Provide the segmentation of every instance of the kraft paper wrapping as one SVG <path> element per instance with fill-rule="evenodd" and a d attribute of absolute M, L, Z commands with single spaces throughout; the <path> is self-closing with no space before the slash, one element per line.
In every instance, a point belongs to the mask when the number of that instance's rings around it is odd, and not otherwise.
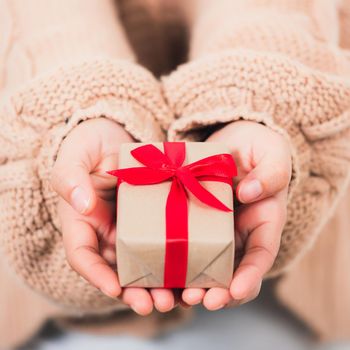
<path fill-rule="evenodd" d="M 117 221 L 116 232 L 117 264 L 119 279 L 122 286 L 147 287 L 163 287 L 165 248 L 166 233 L 165 228 L 165 208 L 168 194 L 170 190 L 171 180 L 162 183 L 153 185 L 130 185 L 124 182 L 120 184 L 117 194 Z M 228 287 L 232 279 L 234 256 L 234 222 L 233 213 L 217 210 L 202 203 L 188 191 L 188 263 L 186 283 L 186 287 L 199 287 L 203 288 L 218 287 Z M 212 155 L 230 152 L 225 145 L 217 143 L 205 143 L 187 142 L 186 147 L 186 157 L 183 165 L 187 164 Z M 233 191 L 230 185 L 220 182 L 201 181 L 201 184 L 227 206 L 233 209 Z M 130 153 L 131 150 L 142 145 L 141 143 L 126 143 L 121 146 L 119 157 L 119 168 L 142 166 Z M 163 143 L 154 143 L 163 153 Z"/>

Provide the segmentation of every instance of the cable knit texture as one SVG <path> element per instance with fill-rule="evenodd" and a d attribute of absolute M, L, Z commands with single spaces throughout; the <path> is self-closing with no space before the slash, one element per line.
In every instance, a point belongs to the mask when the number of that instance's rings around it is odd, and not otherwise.
<path fill-rule="evenodd" d="M 38 3 L 37 14 L 25 15 L 30 6 L 20 1 L 6 2 L 18 38 L 7 51 L 5 70 L 0 109 L 1 128 L 0 133 L 0 161 L 0 207 L 1 247 L 17 273 L 32 287 L 60 303 L 81 310 L 94 312 L 120 307 L 117 302 L 104 296 L 75 273 L 66 262 L 56 209 L 58 197 L 50 187 L 50 175 L 60 144 L 71 129 L 84 120 L 103 116 L 122 124 L 134 138 L 147 142 L 165 139 L 162 127 L 166 127 L 170 119 L 170 114 L 163 100 L 159 84 L 152 74 L 136 64 L 121 30 L 110 17 L 114 10 L 109 1 L 89 0 L 75 0 L 68 9 L 61 1 L 49 1 L 48 5 Z M 14 59 L 18 65 L 17 70 L 27 71 L 27 66 L 31 67 L 30 77 L 22 83 L 17 83 L 17 76 L 10 74 Z M 52 18 L 45 17 L 46 29 L 38 28 L 31 22 L 41 14 Z M 66 26 L 72 26 L 72 32 L 76 21 L 83 27 L 85 33 L 75 33 L 71 35 Z M 24 57 L 23 52 L 32 53 Z M 106 41 L 106 34 L 111 39 Z"/>
<path fill-rule="evenodd" d="M 271 274 L 277 274 L 287 267 L 309 248 L 331 213 L 348 179 L 350 154 L 349 143 L 350 109 L 350 61 L 346 48 L 348 41 L 345 31 L 350 6 L 337 7 L 341 1 L 310 0 L 219 0 L 167 1 L 141 0 L 119 1 L 120 13 L 131 42 L 140 47 L 136 52 L 143 56 L 136 58 L 158 73 L 169 69 L 168 62 L 159 63 L 159 55 L 165 55 L 173 64 L 183 57 L 173 58 L 174 46 L 182 54 L 186 30 L 191 32 L 189 61 L 163 80 L 163 91 L 152 74 L 135 63 L 136 59 L 125 35 L 113 1 L 103 0 L 73 0 L 69 2 L 57 0 L 38 0 L 34 2 L 15 0 L 0 0 L 0 32 L 6 34 L 0 44 L 0 231 L 0 247 L 16 273 L 33 288 L 59 303 L 83 312 L 100 312 L 122 307 L 117 302 L 106 298 L 97 290 L 81 279 L 66 263 L 56 210 L 57 197 L 49 185 L 50 172 L 62 139 L 81 121 L 102 116 L 123 124 L 130 134 L 143 142 L 164 140 L 164 130 L 169 129 L 169 140 L 204 140 L 215 125 L 243 119 L 261 122 L 284 135 L 293 149 L 293 176 L 288 207 L 288 221 L 283 233 L 281 249 Z M 174 121 L 163 98 L 163 93 L 175 117 Z M 160 39 L 156 45 L 149 41 Z"/>
<path fill-rule="evenodd" d="M 256 121 L 264 124 L 285 136 L 291 146 L 293 157 L 293 171 L 288 203 L 288 220 L 282 235 L 281 248 L 270 275 L 275 275 L 288 267 L 311 246 L 336 204 L 348 181 L 350 154 L 349 138 L 350 134 L 350 57 L 337 46 L 339 27 L 336 2 L 312 0 L 264 0 L 234 1 L 230 0 L 214 1 L 208 0 L 205 7 L 201 1 L 197 1 L 192 15 L 192 34 L 190 62 L 183 65 L 163 80 L 166 97 L 177 118 L 170 127 L 169 136 L 170 140 L 203 140 L 208 136 L 209 126 L 226 123 L 241 119 Z"/>

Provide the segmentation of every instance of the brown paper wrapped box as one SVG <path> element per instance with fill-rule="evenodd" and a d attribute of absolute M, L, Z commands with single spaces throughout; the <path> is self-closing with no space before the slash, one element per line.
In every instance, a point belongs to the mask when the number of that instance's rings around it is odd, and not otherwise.
<path fill-rule="evenodd" d="M 162 183 L 149 185 L 133 185 L 123 182 L 118 186 L 117 195 L 117 224 L 116 231 L 117 267 L 121 286 L 148 287 L 163 287 L 166 231 L 165 230 L 165 206 L 170 189 L 171 181 L 166 181 Z M 204 204 L 188 191 L 188 259 L 186 281 L 186 287 L 197 287 L 208 288 L 216 286 L 228 287 L 232 279 L 234 256 L 234 222 L 233 213 L 216 210 Z M 225 145 L 217 143 L 205 143 L 187 142 L 186 147 L 186 156 L 183 165 L 190 163 L 215 154 L 230 153 Z M 208 181 L 200 181 L 202 185 L 228 207 L 233 208 L 233 193 L 232 188 L 228 183 Z M 134 158 L 129 151 L 142 145 L 138 143 L 126 143 L 121 146 L 119 157 L 119 168 L 139 167 L 144 166 Z M 163 152 L 163 143 L 154 143 L 154 145 Z"/>

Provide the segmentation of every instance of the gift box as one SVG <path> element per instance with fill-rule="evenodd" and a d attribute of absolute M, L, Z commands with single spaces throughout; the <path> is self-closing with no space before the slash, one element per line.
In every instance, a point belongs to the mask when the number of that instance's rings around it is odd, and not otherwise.
<path fill-rule="evenodd" d="M 110 171 L 111 175 L 117 176 L 116 209 L 116 234 L 117 268 L 121 286 L 178 288 L 191 287 L 228 287 L 232 279 L 234 256 L 233 178 L 236 174 L 236 167 L 228 148 L 224 144 L 193 142 L 166 142 L 153 144 L 131 143 L 122 144 L 119 153 L 119 169 Z"/>

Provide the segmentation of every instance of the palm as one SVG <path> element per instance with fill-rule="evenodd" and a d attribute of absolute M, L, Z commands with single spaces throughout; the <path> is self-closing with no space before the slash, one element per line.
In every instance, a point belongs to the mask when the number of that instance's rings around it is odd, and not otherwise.
<path fill-rule="evenodd" d="M 286 199 L 290 167 L 290 153 L 289 148 L 284 139 L 279 134 L 264 126 L 255 122 L 237 121 L 221 128 L 208 138 L 207 142 L 222 142 L 227 144 L 235 160 L 239 174 L 235 179 L 236 194 L 235 199 L 235 239 L 236 255 L 235 264 L 236 270 L 229 290 L 221 288 L 212 288 L 207 291 L 193 290 L 184 291 L 183 298 L 186 302 L 193 304 L 203 300 L 204 305 L 208 308 L 214 310 L 228 304 L 233 297 L 235 304 L 250 300 L 256 296 L 259 291 L 263 275 L 269 270 L 277 253 L 286 210 Z M 249 183 L 254 185 L 249 187 Z"/>
<path fill-rule="evenodd" d="M 98 242 L 99 254 L 106 260 L 109 265 L 114 266 L 116 262 L 115 245 L 115 209 L 114 198 L 110 191 L 101 191 L 101 196 L 98 194 L 96 201 L 96 205 L 92 212 L 88 215 L 83 215 L 78 213 L 66 202 L 62 199 L 60 200 L 59 207 L 60 216 L 65 218 L 65 222 L 84 222 L 91 227 L 96 236 Z"/>
<path fill-rule="evenodd" d="M 236 252 L 235 257 L 235 266 L 238 267 L 240 262 L 248 248 L 247 243 L 248 239 L 255 229 L 267 222 L 271 217 L 269 213 L 269 209 L 282 193 L 277 193 L 267 198 L 249 203 L 241 203 L 238 199 L 240 183 L 266 156 L 275 151 L 275 144 L 272 139 L 281 137 L 271 130 L 261 125 L 254 123 L 252 126 L 250 122 L 236 122 L 221 130 L 207 140 L 212 141 L 224 140 L 229 146 L 237 166 L 238 175 L 235 179 L 236 196 L 235 197 L 235 246 Z M 250 242 L 251 247 L 255 242 Z"/>
<path fill-rule="evenodd" d="M 239 190 L 238 185 L 254 168 L 259 161 L 263 158 L 264 154 L 269 152 L 268 148 L 271 147 L 264 142 L 265 137 L 261 138 L 258 137 L 253 140 L 246 140 L 245 143 L 249 145 L 249 147 L 239 144 L 237 139 L 233 138 L 229 140 L 232 148 L 233 155 L 237 164 L 238 175 L 235 179 L 235 188 L 236 190 L 234 215 L 235 219 L 235 261 L 234 265 L 236 270 L 240 265 L 241 261 L 249 247 L 247 243 L 250 236 L 255 230 L 257 228 L 265 223 L 271 218 L 270 216 L 269 209 L 274 202 L 278 201 L 279 194 L 272 195 L 271 197 L 262 199 L 251 203 L 241 203 L 237 197 L 237 193 Z M 254 245 L 254 238 L 252 235 L 250 246 Z"/>
<path fill-rule="evenodd" d="M 97 196 L 96 206 L 92 213 L 87 218 L 95 231 L 99 242 L 99 252 L 104 259 L 112 266 L 116 264 L 115 241 L 116 234 L 115 215 L 115 185 L 111 186 L 109 185 L 110 180 L 105 178 L 107 177 L 105 173 L 96 172 L 92 174 L 93 182 L 95 185 Z"/>
<path fill-rule="evenodd" d="M 71 132 L 61 146 L 54 171 L 53 186 L 61 196 L 58 210 L 62 225 L 62 230 L 67 259 L 71 266 L 83 277 L 106 294 L 114 298 L 120 295 L 121 291 L 115 268 L 116 261 L 115 244 L 116 229 L 115 220 L 115 199 L 116 178 L 107 174 L 108 170 L 118 169 L 118 153 L 121 143 L 133 141 L 129 134 L 118 124 L 103 118 L 83 122 Z M 123 288 L 120 298 L 126 304 L 131 306 L 137 313 L 145 315 L 151 312 L 154 304 L 159 311 L 169 311 L 174 305 L 174 296 L 172 291 L 164 289 L 152 289 L 148 291 L 142 288 L 130 288 Z M 72 198 L 72 191 L 77 188 L 84 188 L 83 210 L 78 210 Z M 87 202 L 85 193 L 89 193 Z"/>

